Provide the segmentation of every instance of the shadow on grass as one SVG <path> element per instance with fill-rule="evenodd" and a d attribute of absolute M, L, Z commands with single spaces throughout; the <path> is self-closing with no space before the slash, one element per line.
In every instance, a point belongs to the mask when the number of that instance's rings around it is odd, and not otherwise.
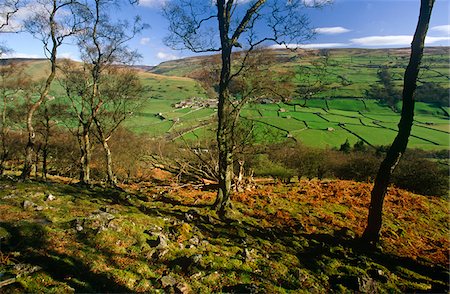
<path fill-rule="evenodd" d="M 44 225 L 26 221 L 21 221 L 14 224 L 7 222 L 0 222 L 0 226 L 8 232 L 8 238 L 1 247 L 4 254 L 9 252 L 20 251 L 21 255 L 15 259 L 21 263 L 25 263 L 40 267 L 42 272 L 43 271 L 57 281 L 63 282 L 78 292 L 87 293 L 85 292 L 103 293 L 107 292 L 124 293 L 128 293 L 132 291 L 128 288 L 118 284 L 104 273 L 95 273 L 81 260 L 74 257 L 47 250 L 46 248 L 47 236 Z M 11 285 L 2 289 L 6 294 L 9 287 L 14 287 L 17 285 Z"/>
<path fill-rule="evenodd" d="M 331 290 L 338 290 L 340 284 L 351 290 L 371 292 L 367 285 L 371 281 L 381 284 L 389 283 L 392 275 L 412 282 L 403 285 L 395 284 L 396 291 L 409 292 L 423 292 L 443 293 L 449 291 L 448 271 L 443 265 L 436 265 L 390 254 L 376 249 L 366 248 L 350 236 L 341 235 L 337 232 L 326 234 L 308 234 L 299 223 L 289 226 L 265 227 L 260 223 L 250 223 L 240 220 L 222 221 L 207 209 L 208 204 L 186 204 L 165 194 L 150 197 L 144 194 L 130 193 L 98 186 L 88 187 L 81 187 L 65 185 L 53 185 L 52 189 L 59 193 L 90 200 L 103 205 L 117 204 L 136 208 L 144 214 L 155 217 L 171 218 L 196 226 L 211 244 L 243 248 L 256 248 L 261 251 L 267 248 L 267 259 L 283 262 L 283 252 L 277 252 L 277 243 L 283 246 L 288 253 L 297 257 L 300 264 L 299 269 L 305 269 L 320 276 L 326 273 L 328 278 L 323 280 Z M 22 251 L 20 262 L 30 263 L 39 266 L 54 279 L 65 283 L 79 292 L 132 292 L 128 288 L 118 284 L 105 273 L 93 273 L 83 260 L 73 257 L 46 250 L 47 237 L 44 224 L 23 221 L 15 224 L 7 222 L 0 223 L 0 227 L 4 227 L 11 236 L 3 249 L 10 251 Z M 258 281 L 262 284 L 274 284 L 286 289 L 302 289 L 301 277 L 289 278 L 291 268 L 284 280 L 278 280 L 269 274 L 270 269 L 263 273 L 258 273 L 249 271 L 243 272 L 239 269 L 227 269 L 218 264 L 215 268 L 196 268 L 201 271 L 218 271 L 224 274 L 231 272 L 251 276 L 253 281 Z M 178 257 L 177 260 L 168 261 L 165 265 L 172 270 L 178 268 L 183 274 L 189 274 L 191 262 L 188 257 Z M 256 291 L 251 284 L 224 285 L 223 291 L 248 293 Z M 330 272 L 330 264 L 334 262 L 340 265 Z M 416 284 L 428 284 L 432 288 L 422 288 Z M 93 247 L 87 240 L 78 240 L 88 246 Z M 104 252 L 107 259 L 109 252 Z M 365 280 L 361 281 L 361 274 Z"/>
<path fill-rule="evenodd" d="M 340 230 L 330 234 L 316 234 L 306 233 L 300 224 L 281 227 L 264 227 L 242 221 L 234 220 L 222 221 L 215 217 L 212 217 L 206 209 L 196 209 L 200 206 L 184 204 L 180 201 L 166 197 L 158 200 L 166 204 L 165 206 L 149 207 L 142 205 L 138 207 L 143 213 L 153 216 L 169 216 L 198 227 L 204 236 L 209 237 L 209 242 L 214 243 L 214 238 L 222 238 L 227 240 L 229 246 L 237 246 L 241 248 L 258 248 L 263 240 L 269 243 L 280 243 L 299 259 L 301 267 L 320 275 L 327 271 L 329 267 L 328 262 L 335 262 L 342 264 L 329 277 L 330 288 L 336 290 L 342 285 L 351 290 L 367 292 L 376 291 L 375 285 L 387 283 L 392 278 L 392 274 L 409 282 L 401 284 L 394 282 L 396 287 L 404 292 L 420 292 L 445 293 L 449 287 L 449 270 L 441 265 L 436 265 L 429 262 L 415 260 L 411 258 L 397 256 L 372 247 L 368 247 L 352 236 L 341 235 Z M 286 289 L 295 289 L 299 286 L 298 282 L 286 281 L 270 281 L 275 284 L 279 284 Z M 238 291 L 249 288 L 243 284 L 227 290 Z M 256 279 L 262 281 L 261 275 L 253 273 L 247 273 Z M 357 269 L 362 269 L 364 273 L 362 279 Z M 302 240 L 304 245 L 299 247 L 296 242 Z M 353 268 L 356 272 L 349 272 L 348 268 Z M 227 246 L 219 241 L 216 245 Z M 266 281 L 271 280 L 264 277 Z"/>

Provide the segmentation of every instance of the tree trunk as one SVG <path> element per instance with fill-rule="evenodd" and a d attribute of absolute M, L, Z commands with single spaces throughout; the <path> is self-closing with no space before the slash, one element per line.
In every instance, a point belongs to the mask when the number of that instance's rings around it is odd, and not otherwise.
<path fill-rule="evenodd" d="M 406 149 L 414 118 L 414 94 L 416 87 L 416 83 L 424 48 L 424 43 L 434 2 L 434 0 L 422 0 L 421 5 L 419 19 L 412 43 L 410 60 L 404 75 L 404 83 L 402 96 L 403 100 L 401 118 L 398 126 L 399 130 L 397 135 L 388 151 L 385 159 L 381 164 L 375 180 L 374 188 L 371 193 L 371 201 L 369 209 L 368 221 L 367 226 L 362 236 L 362 240 L 367 243 L 374 244 L 378 242 L 380 237 L 380 231 L 382 224 L 382 214 L 384 198 L 393 172 Z"/>
<path fill-rule="evenodd" d="M 44 125 L 45 127 L 44 140 L 42 148 L 42 156 L 43 154 L 42 163 L 42 175 L 44 180 L 48 179 L 47 178 L 48 168 L 48 160 L 49 150 L 48 145 L 49 147 L 50 130 L 51 132 L 50 118 L 47 105 L 46 107 L 45 105 L 44 113 L 44 117 L 45 121 Z"/>
<path fill-rule="evenodd" d="M 91 153 L 90 132 L 89 127 L 83 124 L 83 128 L 81 136 L 79 138 L 80 154 L 81 152 L 80 161 L 80 181 L 82 184 L 86 184 L 86 185 L 90 183 L 90 167 Z"/>
<path fill-rule="evenodd" d="M 117 186 L 117 182 L 114 175 L 112 167 L 113 164 L 112 159 L 112 154 L 109 146 L 107 140 L 102 140 L 103 142 L 102 141 L 103 148 L 105 152 L 105 156 L 107 169 L 107 184 L 113 187 Z"/>
<path fill-rule="evenodd" d="M 217 197 L 214 206 L 220 217 L 224 217 L 230 205 L 231 186 L 233 171 L 233 145 L 230 134 L 232 133 L 230 121 L 231 104 L 228 89 L 231 71 L 231 61 L 232 45 L 228 35 L 229 31 L 230 19 L 229 11 L 225 8 L 225 0 L 217 1 L 219 30 L 221 42 L 221 69 L 218 93 L 218 118 L 217 141 L 219 153 L 218 171 L 219 179 Z"/>
<path fill-rule="evenodd" d="M 9 153 L 6 140 L 7 136 L 7 132 L 8 132 L 6 124 L 6 120 L 7 102 L 7 97 L 5 93 L 3 93 L 3 103 L 2 116 L 1 137 L 2 152 L 0 162 L 0 176 L 2 176 L 4 172 L 6 160 L 7 160 Z"/>
<path fill-rule="evenodd" d="M 28 141 L 26 147 L 24 164 L 21 176 L 22 179 L 30 179 L 33 163 L 33 155 L 35 147 L 35 140 L 36 134 L 34 129 L 32 119 L 33 121 L 33 116 L 35 112 L 39 107 L 45 98 L 45 96 L 41 94 L 40 99 L 34 103 L 30 109 L 27 114 L 27 121 Z"/>

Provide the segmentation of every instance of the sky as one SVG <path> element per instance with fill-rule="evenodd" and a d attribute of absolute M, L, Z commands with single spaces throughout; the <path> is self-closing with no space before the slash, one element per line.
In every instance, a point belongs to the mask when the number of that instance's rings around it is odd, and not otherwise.
<path fill-rule="evenodd" d="M 420 4 L 420 0 L 394 0 L 390 1 L 374 0 L 335 0 L 332 4 L 318 9 L 307 9 L 306 12 L 316 33 L 315 38 L 300 46 L 306 48 L 384 48 L 409 47 L 416 27 Z M 161 8 L 164 3 L 178 0 L 141 0 L 138 6 L 125 5 L 114 11 L 114 18 L 124 19 L 139 15 L 150 26 L 129 42 L 129 47 L 137 50 L 143 56 L 138 64 L 149 65 L 156 65 L 164 61 L 196 55 L 186 50 L 181 51 L 172 49 L 164 45 L 163 39 L 168 35 L 168 23 L 161 13 Z M 450 46 L 450 0 L 436 0 L 431 19 L 426 44 L 428 46 Z M 27 33 L 0 32 L 0 44 L 11 48 L 12 52 L 1 57 L 41 58 L 45 56 L 42 43 Z M 59 50 L 59 57 L 79 59 L 78 51 L 75 45 L 66 44 Z M 30 13 L 29 6 L 18 13 L 15 21 L 26 18 Z M 248 3 L 251 0 L 240 0 Z M 191 0 L 195 1 L 210 1 L 208 0 Z"/>

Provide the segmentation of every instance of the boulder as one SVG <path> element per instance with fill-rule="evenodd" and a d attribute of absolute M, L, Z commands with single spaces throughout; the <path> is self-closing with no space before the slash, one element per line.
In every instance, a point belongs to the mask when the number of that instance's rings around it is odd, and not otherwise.
<path fill-rule="evenodd" d="M 165 275 L 167 276 L 163 276 L 160 280 L 162 288 L 165 288 L 173 286 L 177 284 L 177 283 L 176 279 L 169 275 Z"/>

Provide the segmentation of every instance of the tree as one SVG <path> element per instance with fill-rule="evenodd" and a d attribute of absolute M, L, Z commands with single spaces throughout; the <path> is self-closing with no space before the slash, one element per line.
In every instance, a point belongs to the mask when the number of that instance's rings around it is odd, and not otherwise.
<path fill-rule="evenodd" d="M 10 25 L 11 17 L 19 10 L 20 6 L 20 1 L 18 0 L 0 0 L 0 31 L 4 30 L 4 29 Z"/>
<path fill-rule="evenodd" d="M 59 47 L 63 44 L 64 40 L 71 36 L 77 32 L 83 20 L 80 16 L 83 7 L 79 2 L 71 0 L 52 0 L 51 2 L 47 1 L 40 2 L 42 9 L 25 22 L 25 29 L 29 32 L 43 43 L 45 52 L 50 63 L 50 72 L 44 84 L 39 91 L 38 99 L 32 104 L 27 113 L 26 123 L 28 134 L 28 142 L 26 147 L 24 164 L 21 176 L 22 179 L 28 179 L 31 173 L 36 136 L 35 129 L 33 123 L 33 115 L 47 98 L 49 94 L 51 85 L 56 76 L 57 64 L 57 52 Z"/>
<path fill-rule="evenodd" d="M 93 126 L 96 126 L 97 134 L 106 156 L 108 183 L 115 186 L 115 180 L 112 171 L 112 163 L 111 152 L 107 143 L 112 133 L 127 116 L 133 103 L 133 99 L 140 88 L 135 75 L 131 71 L 119 70 L 115 66 L 130 64 L 140 57 L 136 51 L 129 50 L 126 43 L 147 26 L 140 22 L 140 18 L 136 18 L 131 26 L 125 21 L 120 21 L 113 23 L 107 13 L 110 6 L 119 3 L 114 0 L 95 0 L 90 7 L 87 16 L 87 24 L 84 28 L 82 33 L 78 35 L 78 46 L 80 50 L 83 62 L 81 66 L 67 62 L 63 70 L 65 77 L 62 82 L 72 105 L 72 111 L 78 122 L 78 127 L 76 133 L 80 149 L 80 182 L 87 185 L 90 181 L 90 166 L 92 146 L 91 136 Z"/>
<path fill-rule="evenodd" d="M 221 59 L 220 74 L 218 86 L 218 123 L 216 137 L 218 148 L 219 176 L 217 197 L 214 205 L 220 216 L 224 216 L 230 204 L 231 183 L 233 176 L 234 150 L 235 148 L 234 131 L 242 108 L 248 100 L 244 99 L 234 99 L 230 92 L 230 85 L 235 78 L 245 71 L 247 61 L 250 55 L 258 46 L 273 43 L 280 45 L 299 44 L 312 37 L 313 33 L 309 26 L 308 18 L 302 13 L 301 8 L 312 1 L 255 0 L 248 2 L 229 0 L 204 1 L 204 2 L 182 0 L 170 3 L 164 7 L 164 14 L 168 20 L 170 34 L 165 43 L 175 49 L 188 49 L 194 52 L 219 52 Z M 242 48 L 243 59 L 239 64 L 233 64 L 234 57 L 232 53 L 235 48 Z M 314 5 L 319 5 L 314 1 Z"/>
<path fill-rule="evenodd" d="M 315 96 L 321 92 L 325 91 L 330 84 L 330 83 L 327 79 L 328 73 L 328 68 L 330 56 L 328 51 L 319 51 L 317 56 L 310 56 L 310 60 L 309 64 L 302 65 L 298 65 L 297 69 L 295 73 L 295 79 L 298 83 L 295 89 L 295 93 L 296 98 L 304 100 L 302 104 L 296 103 L 289 103 L 290 105 L 294 105 L 294 110 L 297 104 L 302 107 L 307 106 L 307 101 Z"/>
<path fill-rule="evenodd" d="M 385 158 L 381 164 L 376 177 L 374 187 L 371 193 L 371 199 L 367 225 L 361 239 L 367 243 L 374 244 L 378 242 L 380 237 L 380 231 L 382 224 L 382 212 L 384 199 L 391 176 L 406 149 L 412 126 L 414 117 L 414 95 L 416 88 L 417 79 L 423 54 L 425 38 L 428 28 L 432 10 L 435 0 L 421 0 L 420 12 L 418 22 L 411 46 L 411 53 L 409 63 L 405 71 L 402 95 L 403 100 L 402 107 L 401 118 L 398 125 L 399 131 L 388 151 Z"/>
<path fill-rule="evenodd" d="M 397 111 L 397 102 L 399 102 L 401 97 L 400 91 L 396 89 L 393 80 L 392 76 L 387 67 L 388 66 L 383 66 L 377 73 L 379 80 L 380 84 L 375 84 L 371 85 L 369 89 L 365 91 L 366 98 L 371 99 L 376 99 L 381 101 L 387 104 L 393 111 Z"/>
<path fill-rule="evenodd" d="M 104 150 L 107 174 L 107 181 L 109 185 L 116 186 L 117 182 L 113 172 L 113 162 L 111 150 L 108 142 L 113 134 L 125 119 L 129 117 L 139 104 L 139 99 L 143 91 L 143 88 L 135 70 L 113 67 L 106 71 L 100 85 L 100 93 L 103 104 L 97 113 L 93 118 L 96 126 L 96 135 Z"/>
<path fill-rule="evenodd" d="M 10 63 L 0 66 L 0 93 L 2 101 L 2 106 L 0 132 L 1 147 L 0 160 L 0 176 L 3 175 L 5 162 L 9 159 L 10 153 L 10 147 L 8 143 L 8 135 L 12 126 L 10 111 L 13 106 L 14 99 L 21 90 L 28 88 L 29 80 L 25 75 L 23 71 L 23 66 L 19 65 L 16 63 L 10 62 Z"/>

